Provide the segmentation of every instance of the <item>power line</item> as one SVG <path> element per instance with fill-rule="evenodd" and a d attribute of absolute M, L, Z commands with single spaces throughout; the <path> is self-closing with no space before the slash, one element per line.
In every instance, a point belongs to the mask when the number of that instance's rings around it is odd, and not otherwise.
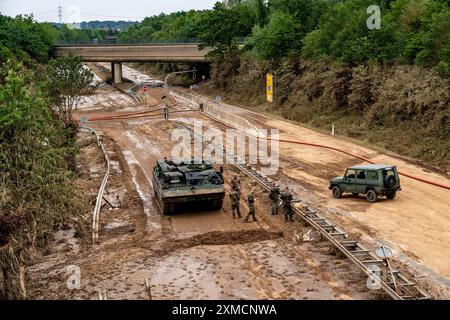
<path fill-rule="evenodd" d="M 37 16 L 33 14 L 33 17 L 39 19 L 47 18 L 50 17 L 54 17 L 55 15 L 55 13 L 46 13 L 48 14 L 37 15 Z"/>
<path fill-rule="evenodd" d="M 34 16 L 42 15 L 46 15 L 51 13 L 55 13 L 55 10 L 53 9 L 51 10 L 49 10 L 36 13 L 33 13 Z"/>
<path fill-rule="evenodd" d="M 58 18 L 60 25 L 62 22 L 62 8 L 61 1 L 59 2 L 58 11 Z"/>
<path fill-rule="evenodd" d="M 145 19 L 145 17 L 121 16 L 110 15 L 98 14 L 86 12 L 83 11 L 82 14 L 84 15 L 93 16 L 102 17 L 117 18 L 121 18 L 126 19 L 124 18 L 139 19 Z"/>

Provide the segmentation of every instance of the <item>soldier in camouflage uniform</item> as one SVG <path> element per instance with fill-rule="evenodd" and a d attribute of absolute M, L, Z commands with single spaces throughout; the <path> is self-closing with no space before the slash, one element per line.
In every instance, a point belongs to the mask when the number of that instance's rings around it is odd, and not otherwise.
<path fill-rule="evenodd" d="M 269 194 L 269 198 L 271 206 L 271 214 L 273 215 L 277 215 L 278 213 L 278 201 L 280 196 L 280 192 L 279 188 L 274 184 L 276 183 L 272 183 L 272 186 Z"/>
<path fill-rule="evenodd" d="M 233 190 L 230 194 L 231 202 L 231 208 L 233 216 L 233 218 L 234 220 L 236 213 L 238 217 L 241 218 L 240 207 L 239 200 L 240 202 L 240 197 L 238 192 Z"/>
<path fill-rule="evenodd" d="M 280 194 L 282 195 L 280 196 L 283 203 L 283 209 L 285 217 L 285 220 L 288 221 L 288 220 L 293 221 L 293 211 L 291 202 L 293 199 L 293 197 L 289 190 L 287 186 L 284 191 Z"/>
<path fill-rule="evenodd" d="M 240 180 L 239 180 L 237 175 L 234 175 L 231 181 L 231 186 L 233 191 L 235 191 L 239 194 L 239 198 L 241 194 L 241 189 Z"/>
<path fill-rule="evenodd" d="M 252 216 L 253 220 L 254 221 L 258 221 L 256 218 L 255 214 L 254 201 L 254 197 L 252 192 L 251 192 L 248 194 L 247 201 L 249 209 L 249 212 L 244 220 L 246 222 L 248 222 L 249 217 Z"/>

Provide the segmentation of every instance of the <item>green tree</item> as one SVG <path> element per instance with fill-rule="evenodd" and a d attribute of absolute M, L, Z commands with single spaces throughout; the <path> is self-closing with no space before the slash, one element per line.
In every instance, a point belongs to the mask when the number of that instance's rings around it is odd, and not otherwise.
<path fill-rule="evenodd" d="M 408 61 L 422 66 L 431 67 L 435 66 L 442 75 L 450 75 L 450 69 L 448 68 L 450 61 L 448 52 L 450 51 L 450 7 L 443 1 L 422 1 L 416 0 L 417 5 L 415 7 L 417 10 L 413 11 L 409 3 L 402 1 L 394 4 L 394 11 L 402 23 L 402 32 L 399 34 L 404 41 L 404 56 Z"/>
<path fill-rule="evenodd" d="M 0 15 L 0 48 L 4 55 L 7 49 L 11 55 L 17 56 L 23 58 L 28 56 L 41 62 L 44 62 L 48 60 L 51 49 L 55 39 L 55 34 L 54 30 L 49 24 L 43 23 L 38 23 L 34 21 L 32 16 L 18 16 L 15 18 L 6 17 Z M 2 58 L 6 61 L 7 56 Z"/>
<path fill-rule="evenodd" d="M 154 39 L 159 39 L 163 40 L 170 39 L 177 39 L 181 40 L 191 38 L 197 38 L 199 30 L 199 26 L 200 12 L 192 10 L 187 12 L 179 12 L 173 13 L 168 16 L 166 22 L 162 25 L 160 30 L 153 32 L 152 37 Z"/>
<path fill-rule="evenodd" d="M 260 27 L 262 27 L 268 23 L 269 17 L 269 12 L 267 4 L 265 0 L 254 0 L 254 4 L 256 11 L 256 16 L 257 22 Z"/>
<path fill-rule="evenodd" d="M 130 27 L 126 32 L 122 32 L 118 34 L 119 39 L 123 42 L 135 42 L 150 41 L 156 39 L 157 33 L 161 32 L 166 24 L 177 16 L 179 15 L 179 13 L 175 13 L 168 15 L 162 13 L 161 15 L 155 16 L 145 18 L 141 23 L 135 26 Z"/>
<path fill-rule="evenodd" d="M 298 28 L 298 32 L 300 33 L 300 37 L 304 37 L 307 33 L 315 29 L 317 26 L 319 19 L 329 6 L 336 3 L 334 1 L 326 0 L 269 0 L 268 5 L 271 13 L 280 12 L 286 13 L 291 15 L 299 25 Z"/>
<path fill-rule="evenodd" d="M 100 40 L 105 39 L 105 36 L 109 35 L 107 31 L 103 30 L 87 29 L 80 29 L 70 28 L 64 24 L 55 28 L 56 32 L 56 40 L 62 42 L 90 42 L 94 39 Z M 111 33 L 114 34 L 113 30 Z"/>
<path fill-rule="evenodd" d="M 1 174 L 0 183 L 0 265 L 4 290 L 2 298 L 14 299 L 27 297 L 26 282 L 26 267 L 33 257 L 35 250 L 45 245 L 56 228 L 60 228 L 67 223 L 73 223 L 82 211 L 81 202 L 72 183 L 72 174 L 67 168 L 66 157 L 74 152 L 73 146 L 68 145 L 58 123 L 51 116 L 48 100 L 34 83 L 34 77 L 22 71 L 20 64 L 9 62 L 2 72 L 5 76 L 0 88 L 0 170 Z"/>
<path fill-rule="evenodd" d="M 250 39 L 250 43 L 254 46 L 258 55 L 265 59 L 277 59 L 285 57 L 291 53 L 299 52 L 301 40 L 299 37 L 299 25 L 291 15 L 281 12 L 276 12 L 270 16 L 270 22 L 263 28 L 255 27 L 252 38 Z"/>
<path fill-rule="evenodd" d="M 50 61 L 47 69 L 46 76 L 47 85 L 46 86 L 48 94 L 52 99 L 53 109 L 60 119 L 65 128 L 73 124 L 73 113 L 76 109 L 81 99 L 84 95 L 90 95 L 96 87 L 92 83 L 93 77 L 93 73 L 83 65 L 81 58 L 76 56 L 65 56 Z"/>
<path fill-rule="evenodd" d="M 321 18 L 318 28 L 306 36 L 303 41 L 304 45 L 303 51 L 303 55 L 313 58 L 326 56 L 330 56 L 337 60 L 347 63 L 356 64 L 366 62 L 370 60 L 377 61 L 390 61 L 398 57 L 401 51 L 400 44 L 396 36 L 396 25 L 390 22 L 386 19 L 382 19 L 382 24 L 381 29 L 369 29 L 366 24 L 367 19 L 369 16 L 366 11 L 368 6 L 374 3 L 369 0 L 350 0 L 345 2 L 329 7 Z M 380 3 L 383 16 L 383 5 Z"/>
<path fill-rule="evenodd" d="M 238 41 L 235 38 L 248 36 L 251 32 L 253 26 L 255 25 L 256 19 L 255 11 L 247 5 L 237 5 L 227 8 L 222 2 L 217 2 L 214 6 L 213 10 L 204 12 L 199 22 L 201 26 L 199 37 L 201 41 L 201 46 L 204 47 L 208 46 L 215 48 L 216 52 L 221 53 L 230 53 L 237 48 Z"/>

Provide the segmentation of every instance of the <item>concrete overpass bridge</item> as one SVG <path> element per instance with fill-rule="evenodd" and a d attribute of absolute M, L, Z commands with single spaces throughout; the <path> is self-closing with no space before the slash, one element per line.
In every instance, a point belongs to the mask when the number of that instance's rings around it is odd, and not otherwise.
<path fill-rule="evenodd" d="M 116 83 L 122 82 L 122 62 L 169 62 L 196 63 L 207 62 L 206 55 L 212 50 L 209 48 L 199 49 L 198 43 L 179 43 L 175 44 L 85 44 L 55 45 L 53 48 L 53 56 L 58 57 L 68 55 L 75 55 L 79 56 L 86 62 L 111 62 L 111 69 L 113 81 Z"/>

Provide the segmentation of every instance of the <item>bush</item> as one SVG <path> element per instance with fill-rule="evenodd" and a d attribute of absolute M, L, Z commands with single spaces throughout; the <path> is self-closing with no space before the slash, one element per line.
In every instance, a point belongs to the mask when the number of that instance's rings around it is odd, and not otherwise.
<path fill-rule="evenodd" d="M 15 55 L 20 57 L 25 53 L 37 61 L 44 62 L 48 60 L 51 49 L 55 39 L 55 30 L 48 24 L 34 22 L 32 16 L 18 16 L 15 18 L 6 17 L 0 15 L 0 45 L 7 48 Z"/>
<path fill-rule="evenodd" d="M 301 40 L 298 36 L 300 29 L 298 24 L 290 14 L 279 12 L 277 12 L 270 16 L 270 22 L 263 28 L 256 26 L 253 32 L 253 36 L 250 42 L 255 48 L 258 55 L 265 59 L 277 59 L 288 56 L 290 54 L 298 52 L 301 46 Z"/>
<path fill-rule="evenodd" d="M 33 75 L 23 71 L 20 64 L 10 61 L 2 72 L 6 76 L 0 88 L 0 171 L 2 175 L 0 182 L 0 228 L 2 234 L 0 246 L 7 245 L 7 250 L 0 250 L 0 268 L 3 274 L 4 299 L 27 298 L 25 283 L 25 267 L 30 260 L 35 249 L 43 247 L 54 230 L 75 219 L 83 213 L 81 201 L 73 185 L 72 173 L 68 168 L 67 158 L 74 154 L 74 146 L 66 140 L 65 133 L 51 115 L 48 98 L 34 84 L 36 80 Z"/>

